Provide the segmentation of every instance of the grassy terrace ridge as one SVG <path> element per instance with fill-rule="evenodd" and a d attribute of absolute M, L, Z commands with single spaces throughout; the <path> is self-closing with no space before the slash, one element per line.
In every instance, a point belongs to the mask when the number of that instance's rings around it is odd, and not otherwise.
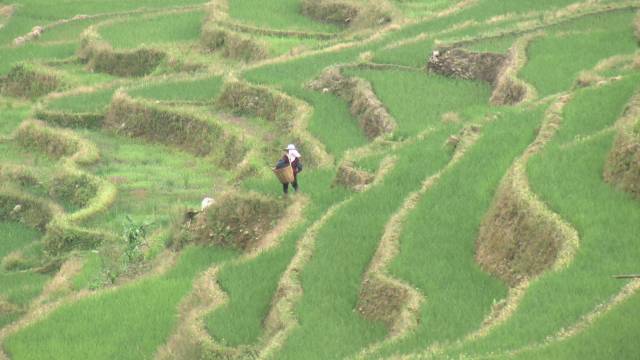
<path fill-rule="evenodd" d="M 640 279 L 614 279 L 612 275 L 638 274 L 640 202 L 628 182 L 639 174 L 640 0 L 260 0 L 178 0 L 96 1 L 0 0 L 0 360 L 71 359 L 507 359 L 638 358 Z M 286 195 L 270 169 L 290 142 L 303 154 L 299 192 Z M 624 188 L 611 177 L 612 166 L 627 182 Z M 210 208 L 200 208 L 206 197 L 214 198 Z"/>

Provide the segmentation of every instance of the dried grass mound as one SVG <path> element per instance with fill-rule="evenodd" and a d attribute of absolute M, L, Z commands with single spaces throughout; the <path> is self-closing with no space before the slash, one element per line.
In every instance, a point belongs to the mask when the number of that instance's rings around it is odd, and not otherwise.
<path fill-rule="evenodd" d="M 344 161 L 339 165 L 333 184 L 351 189 L 355 191 L 363 191 L 367 185 L 372 183 L 375 177 L 375 175 L 363 170 L 357 169 L 353 163 L 348 161 Z"/>
<path fill-rule="evenodd" d="M 612 149 L 609 154 L 605 165 L 604 176 L 605 180 L 610 183 L 640 199 L 640 121 L 637 121 L 635 126 L 621 129 L 617 136 Z"/>
<path fill-rule="evenodd" d="M 370 1 L 338 0 L 303 0 L 301 6 L 301 14 L 317 21 L 334 24 L 357 29 L 383 25 L 392 21 L 393 15 L 393 9 L 387 2 L 378 0 Z"/>
<path fill-rule="evenodd" d="M 492 95 L 490 102 L 495 105 L 515 105 L 521 102 L 526 99 L 528 90 L 526 86 L 520 81 L 516 79 L 512 78 L 508 78 L 499 83 Z"/>
<path fill-rule="evenodd" d="M 0 79 L 0 94 L 7 96 L 29 99 L 37 98 L 59 89 L 63 82 L 57 77 L 47 72 L 32 65 L 24 64 L 18 64 L 12 68 L 8 74 Z"/>
<path fill-rule="evenodd" d="M 250 249 L 266 234 L 273 228 L 276 222 L 282 215 L 284 211 L 284 203 L 269 197 L 254 193 L 225 193 L 217 201 L 203 212 L 196 216 L 193 221 L 185 223 L 171 245 L 176 248 L 180 248 L 190 243 L 195 243 L 205 245 L 214 245 L 232 247 L 242 250 Z"/>
<path fill-rule="evenodd" d="M 7 221 L 12 221 L 19 222 L 44 232 L 47 225 L 51 220 L 53 216 L 51 209 L 43 202 L 35 198 L 10 189 L 0 187 L 0 219 Z"/>
<path fill-rule="evenodd" d="M 103 128 L 124 136 L 144 139 L 148 141 L 174 146 L 198 156 L 210 155 L 215 150 L 220 157 L 223 164 L 232 165 L 239 163 L 246 152 L 240 140 L 232 134 L 225 132 L 224 128 L 211 119 L 207 119 L 199 115 L 181 112 L 140 100 L 135 100 L 120 91 L 114 96 L 104 121 Z"/>
<path fill-rule="evenodd" d="M 268 49 L 266 44 L 251 36 L 228 30 L 211 23 L 205 23 L 202 30 L 201 37 L 201 46 L 208 51 L 221 51 L 222 57 L 249 62 L 264 59 L 268 57 Z"/>
<path fill-rule="evenodd" d="M 359 296 L 359 300 L 356 307 L 362 316 L 369 320 L 376 321 L 382 321 L 390 328 L 398 318 L 403 306 L 406 303 L 408 296 L 406 289 L 383 282 L 367 280 L 363 282 Z"/>
<path fill-rule="evenodd" d="M 270 121 L 277 122 L 288 127 L 290 127 L 295 117 L 296 106 L 290 99 L 267 88 L 253 85 L 238 81 L 232 81 L 225 84 L 215 104 L 221 109 L 229 111 L 238 115 L 247 115 L 259 117 Z"/>
<path fill-rule="evenodd" d="M 77 208 L 82 208 L 88 205 L 92 198 L 96 196 L 99 186 L 90 176 L 82 173 L 59 173 L 54 176 L 51 183 L 49 194 L 52 198 L 71 205 Z"/>
<path fill-rule="evenodd" d="M 147 75 L 154 71 L 159 64 L 166 58 L 166 53 L 155 49 L 147 48 L 143 48 L 127 51 L 115 51 L 108 43 L 101 39 L 97 33 L 92 27 L 83 33 L 77 54 L 78 58 L 87 64 L 87 68 L 91 71 L 101 72 L 117 76 L 126 77 L 137 77 Z"/>
<path fill-rule="evenodd" d="M 346 101 L 350 104 L 350 113 L 359 120 L 359 125 L 369 139 L 373 139 L 377 137 L 392 133 L 395 129 L 396 125 L 395 121 L 375 94 L 369 82 L 359 78 L 352 78 L 343 76 L 338 68 L 335 67 L 325 70 L 319 78 L 311 82 L 308 86 L 312 89 L 324 92 L 330 92 L 338 96 Z"/>
<path fill-rule="evenodd" d="M 40 183 L 37 177 L 29 168 L 19 165 L 0 165 L 0 182 L 4 183 L 8 183 L 10 182 L 22 187 L 27 186 L 34 186 Z"/>
<path fill-rule="evenodd" d="M 428 62 L 427 67 L 429 71 L 446 76 L 468 80 L 480 80 L 495 85 L 501 70 L 507 59 L 506 55 L 495 53 L 480 53 L 468 51 L 460 48 L 443 48 L 433 52 Z"/>
<path fill-rule="evenodd" d="M 552 266 L 556 259 L 563 240 L 561 231 L 552 220 L 543 216 L 532 208 L 530 202 L 520 198 L 509 184 L 504 184 L 499 190 L 494 203 L 482 223 L 476 245 L 476 260 L 484 270 L 493 274 L 513 286 L 525 279 L 534 277 Z"/>
<path fill-rule="evenodd" d="M 60 135 L 48 129 L 42 121 L 24 121 L 16 131 L 14 135 L 17 142 L 23 147 L 30 149 L 36 149 L 41 151 L 54 158 L 59 158 L 73 155 L 79 150 L 79 146 L 74 140 Z"/>

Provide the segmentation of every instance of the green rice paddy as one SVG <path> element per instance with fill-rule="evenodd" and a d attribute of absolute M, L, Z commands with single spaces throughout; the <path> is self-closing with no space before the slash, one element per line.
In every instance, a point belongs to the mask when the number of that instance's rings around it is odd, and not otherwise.
<path fill-rule="evenodd" d="M 204 2 L 192 0 L 88 1 L 19 0 L 0 3 L 0 159 L 0 357 L 15 360 L 56 359 L 149 359 L 184 358 L 221 359 L 261 358 L 278 359 L 387 359 L 400 357 L 446 359 L 633 359 L 639 357 L 637 280 L 613 279 L 614 274 L 638 274 L 639 198 L 605 181 L 602 175 L 623 116 L 638 112 L 628 106 L 639 91 L 637 20 L 640 2 L 623 0 L 455 1 L 385 0 L 393 8 L 391 21 L 360 30 L 316 21 L 301 14 L 301 0 Z M 537 200 L 579 234 L 578 247 L 561 268 L 549 268 L 523 288 L 522 298 L 513 299 L 510 285 L 481 268 L 476 261 L 477 237 L 505 175 L 536 138 L 551 105 L 568 96 L 557 131 L 525 165 L 526 179 Z M 232 225 L 213 228 L 199 220 L 203 197 L 221 198 L 226 194 L 252 193 L 290 203 L 296 199 L 306 203 L 299 213 L 269 224 L 278 231 L 269 248 L 248 259 L 241 250 L 203 241 L 176 248 L 176 235 L 202 225 L 212 236 L 233 236 Z M 223 139 L 211 146 L 213 155 L 197 156 L 178 147 L 145 142 L 145 134 L 126 133 L 103 121 L 117 92 L 178 113 L 196 113 L 239 138 L 236 148 Z M 503 107 L 489 104 L 497 84 L 444 76 L 426 69 L 433 51 L 452 44 L 473 52 L 492 52 L 510 56 L 514 42 L 535 33 L 520 67 L 501 73 L 518 78 L 536 90 L 527 101 Z M 411 287 L 424 300 L 396 318 L 408 303 L 392 296 L 393 285 L 372 294 L 378 310 L 393 318 L 388 322 L 372 319 L 359 309 L 368 272 L 385 232 L 392 230 L 399 235 L 383 268 L 387 276 Z M 308 83 L 336 65 L 344 77 L 367 82 L 396 125 L 394 131 L 370 140 L 359 123 L 383 116 L 356 93 L 311 90 Z M 200 40 L 204 21 L 264 44 L 267 52 L 257 61 L 236 61 L 204 48 Z M 226 83 L 239 79 L 294 99 L 295 117 L 277 121 L 232 115 L 264 113 L 280 106 L 281 97 L 250 93 L 235 94 L 235 111 L 220 108 L 218 100 Z M 62 150 L 70 140 L 62 135 L 31 138 L 33 148 L 24 146 L 15 135 L 22 122 L 40 117 L 88 142 L 73 156 Z M 299 192 L 285 195 L 270 169 L 290 142 L 300 147 L 304 169 L 299 175 Z M 102 186 L 84 205 L 59 195 L 54 180 L 63 172 L 88 176 Z M 184 315 L 198 305 L 185 300 L 195 296 L 193 283 L 214 265 L 220 268 L 214 280 L 222 291 L 195 320 Z M 17 98 L 15 92 L 47 89 L 50 79 L 33 72 L 11 80 L 7 76 L 18 63 L 28 63 L 61 79 L 55 94 Z M 93 70 L 101 60 L 134 69 L 150 67 L 142 77 L 116 76 Z M 431 176 L 439 174 L 397 225 L 391 221 Z M 337 184 L 338 169 L 346 163 L 369 174 L 354 172 L 352 187 Z M 45 203 L 54 218 L 49 226 L 29 227 Z M 82 37 L 91 26 L 101 38 L 88 57 Z M 159 50 L 165 55 L 157 65 L 139 49 Z M 45 27 L 42 36 L 15 41 L 36 26 Z M 227 208 L 237 221 L 255 209 Z M 517 247 L 540 239 L 518 238 L 503 246 Z M 193 125 L 176 115 L 174 119 L 187 134 Z M 218 157 L 233 159 L 238 166 L 222 168 Z M 53 251 L 52 241 L 62 241 L 69 251 Z M 74 123 L 90 117 L 91 127 Z M 506 224 L 522 214 L 506 214 Z M 76 246 L 92 236 L 92 246 Z M 131 241 L 142 241 L 132 254 Z M 131 235 L 137 225 L 147 232 Z M 76 222 L 72 214 L 89 213 Z M 251 49 L 251 43 L 228 44 Z M 92 162 L 81 159 L 97 151 Z M 274 226 L 288 221 L 287 231 Z"/>

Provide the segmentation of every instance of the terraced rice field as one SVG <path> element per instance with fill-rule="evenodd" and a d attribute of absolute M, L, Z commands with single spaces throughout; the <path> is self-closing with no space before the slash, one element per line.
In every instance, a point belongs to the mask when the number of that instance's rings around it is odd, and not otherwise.
<path fill-rule="evenodd" d="M 638 315 L 640 311 L 640 246 L 640 1 L 375 0 L 151 1 L 0 1 L 0 360 L 82 359 L 640 359 Z M 271 169 L 291 142 L 303 153 L 299 190 L 286 195 Z M 200 203 L 205 197 L 214 199 L 207 208 Z"/>

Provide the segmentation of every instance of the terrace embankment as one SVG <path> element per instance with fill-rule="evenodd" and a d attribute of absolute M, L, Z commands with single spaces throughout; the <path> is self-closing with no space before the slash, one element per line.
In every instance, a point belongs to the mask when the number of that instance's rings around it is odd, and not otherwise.
<path fill-rule="evenodd" d="M 368 1 L 340 0 L 302 0 L 301 9 L 302 14 L 317 21 L 334 24 L 355 29 L 361 29 L 384 25 L 391 22 L 394 16 L 393 7 L 387 2 L 382 0 Z"/>
<path fill-rule="evenodd" d="M 53 211 L 46 203 L 38 199 L 15 190 L 2 187 L 0 190 L 0 220 L 16 221 L 37 229 L 43 232 L 53 216 Z"/>
<path fill-rule="evenodd" d="M 117 51 L 107 42 L 103 40 L 92 26 L 83 33 L 77 53 L 78 58 L 87 64 L 88 70 L 97 72 L 101 72 L 117 76 L 126 77 L 136 77 L 148 75 L 166 58 L 166 53 L 152 48 L 141 48 L 128 51 Z"/>
<path fill-rule="evenodd" d="M 432 72 L 446 76 L 468 80 L 479 80 L 495 85 L 501 70 L 507 61 L 507 56 L 503 54 L 486 52 L 484 53 L 474 52 L 455 47 L 453 48 L 441 48 L 433 52 L 428 62 L 427 69 Z"/>
<path fill-rule="evenodd" d="M 354 163 L 350 161 L 343 161 L 339 166 L 333 184 L 334 185 L 342 186 L 349 189 L 359 192 L 365 190 L 366 186 L 372 183 L 376 175 L 364 170 L 358 169 Z"/>
<path fill-rule="evenodd" d="M 373 139 L 377 137 L 392 133 L 396 127 L 396 122 L 373 91 L 371 84 L 366 80 L 354 77 L 347 77 L 342 74 L 339 67 L 332 67 L 325 70 L 319 78 L 308 84 L 308 87 L 315 90 L 325 92 L 330 92 L 345 100 L 350 106 L 351 114 L 358 119 L 359 125 L 365 134 L 369 139 Z"/>
<path fill-rule="evenodd" d="M 239 33 L 222 27 L 215 23 L 205 22 L 202 29 L 200 41 L 203 48 L 207 51 L 219 51 L 223 57 L 236 60 L 240 60 L 246 62 L 250 62 L 264 59 L 268 57 L 268 46 L 251 35 Z"/>
<path fill-rule="evenodd" d="M 573 232 L 556 214 L 551 212 L 530 190 L 525 170 L 529 158 L 540 151 L 545 144 L 553 137 L 562 120 L 561 113 L 570 96 L 563 96 L 547 111 L 546 120 L 536 139 L 527 150 L 514 164 L 502 181 L 490 209 L 481 225 L 476 245 L 476 260 L 483 269 L 499 277 L 513 287 L 540 274 L 556 264 L 559 254 L 573 236 Z"/>
<path fill-rule="evenodd" d="M 8 96 L 27 99 L 33 99 L 45 95 L 58 89 L 62 86 L 62 80 L 56 76 L 35 65 L 27 64 L 22 63 L 14 66 L 6 76 L 0 78 L 0 95 Z"/>
<path fill-rule="evenodd" d="M 70 179 L 82 178 L 83 188 L 75 188 L 79 183 L 74 181 L 69 193 L 57 194 L 84 206 L 69 215 L 60 210 L 55 211 L 46 226 L 46 233 L 43 239 L 45 249 L 51 254 L 56 254 L 76 248 L 92 248 L 107 239 L 112 239 L 112 235 L 102 232 L 81 227 L 77 224 L 107 209 L 114 202 L 116 195 L 116 189 L 112 184 L 98 177 L 85 172 L 79 169 L 78 165 L 90 165 L 99 160 L 100 155 L 95 145 L 66 130 L 50 128 L 40 121 L 24 121 L 14 134 L 14 139 L 22 146 L 29 149 L 35 149 L 60 160 L 62 174 L 59 180 L 65 182 Z"/>
<path fill-rule="evenodd" d="M 177 110 L 140 99 L 135 100 L 123 92 L 119 92 L 114 95 L 103 124 L 103 129 L 122 135 L 134 138 L 141 138 L 151 142 L 160 143 L 177 147 L 197 156 L 216 155 L 221 165 L 229 168 L 240 162 L 246 151 L 238 137 L 213 120 L 203 115 Z"/>
<path fill-rule="evenodd" d="M 256 193 L 239 194 L 226 193 L 219 198 L 217 202 L 195 217 L 187 219 L 173 241 L 172 246 L 180 248 L 190 243 L 226 246 L 237 248 L 241 250 L 248 250 L 254 248 L 257 242 L 271 229 L 272 225 L 281 215 L 284 209 L 284 204 L 276 200 Z"/>
<path fill-rule="evenodd" d="M 640 93 L 637 93 L 624 111 L 623 117 L 619 123 L 617 136 L 606 162 L 604 172 L 604 177 L 606 181 L 625 191 L 631 193 L 635 198 L 640 198 Z"/>
<path fill-rule="evenodd" d="M 327 165 L 333 161 L 324 148 L 324 145 L 307 132 L 307 126 L 312 110 L 309 105 L 302 101 L 291 97 L 285 94 L 266 87 L 254 85 L 239 80 L 231 80 L 226 83 L 216 101 L 217 107 L 222 110 L 231 112 L 237 115 L 258 117 L 276 124 L 282 133 L 283 140 L 289 143 L 295 143 L 305 155 L 305 164 L 309 166 L 316 166 Z"/>
<path fill-rule="evenodd" d="M 535 89 L 529 84 L 517 77 L 518 72 L 523 68 L 526 63 L 527 57 L 526 51 L 529 45 L 536 37 L 541 35 L 538 33 L 532 33 L 521 37 L 514 43 L 510 49 L 506 60 L 496 79 L 493 92 L 490 101 L 491 105 L 515 105 L 536 97 Z"/>

